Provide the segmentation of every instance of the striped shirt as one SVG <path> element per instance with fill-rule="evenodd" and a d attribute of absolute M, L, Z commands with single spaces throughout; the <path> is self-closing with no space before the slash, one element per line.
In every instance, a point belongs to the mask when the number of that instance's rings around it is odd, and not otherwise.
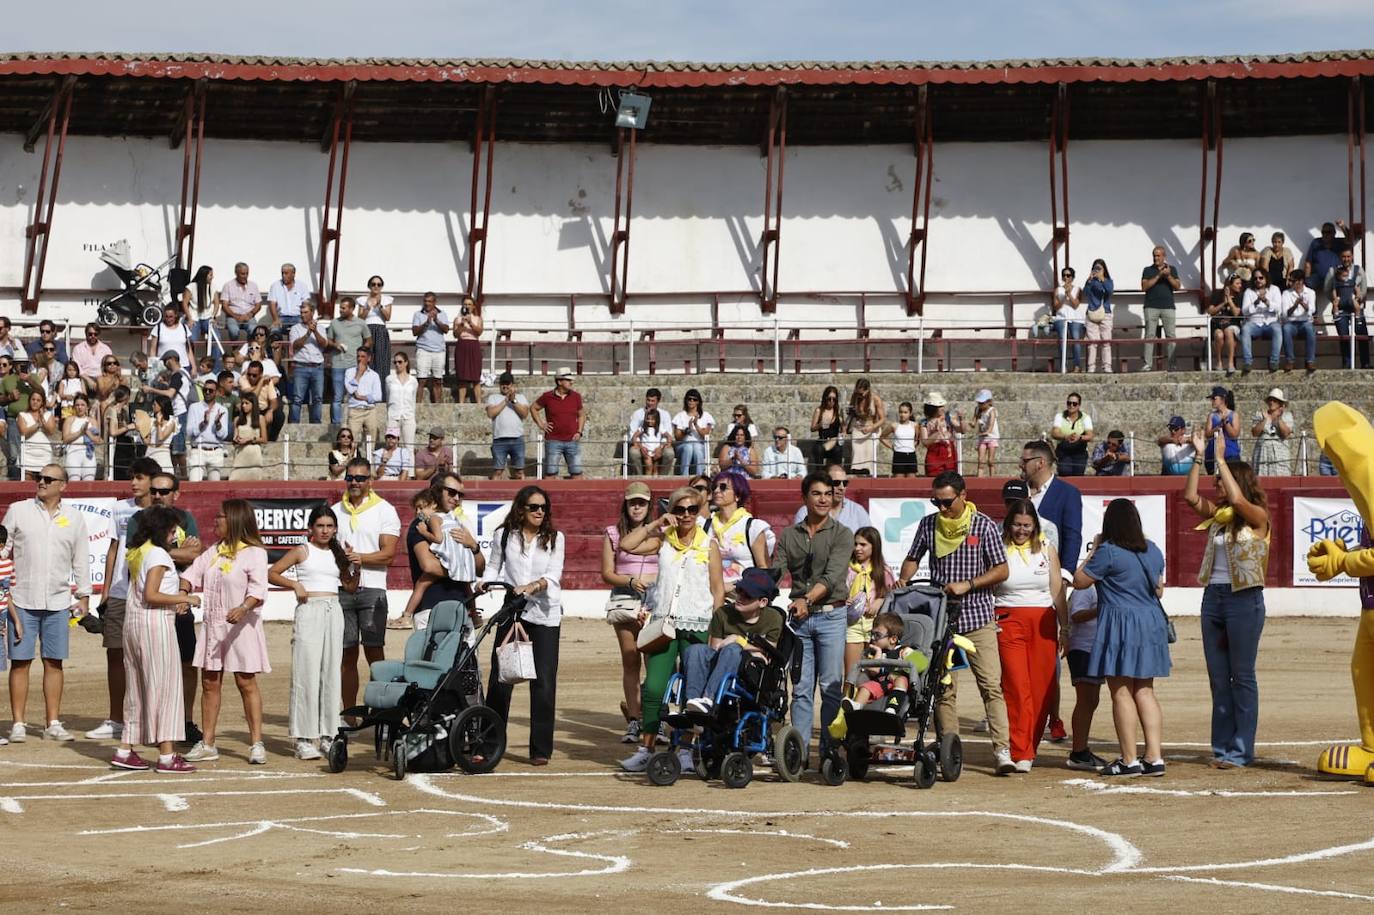
<path fill-rule="evenodd" d="M 975 512 L 970 524 L 968 535 L 960 547 L 946 556 L 937 558 L 934 553 L 936 514 L 927 515 L 920 522 L 907 558 L 918 565 L 925 554 L 930 553 L 930 575 L 934 583 L 943 586 L 954 582 L 969 581 L 1008 560 L 1000 529 L 991 518 L 980 512 Z M 956 633 L 964 634 L 981 628 L 993 622 L 995 612 L 995 588 L 975 588 L 961 599 L 962 610 L 955 626 Z"/>

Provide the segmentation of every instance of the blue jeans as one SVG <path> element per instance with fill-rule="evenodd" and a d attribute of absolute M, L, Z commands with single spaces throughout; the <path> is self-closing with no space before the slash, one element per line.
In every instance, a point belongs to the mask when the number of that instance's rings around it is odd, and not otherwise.
<path fill-rule="evenodd" d="M 494 438 L 490 449 L 493 460 L 493 470 L 497 472 L 506 470 L 508 466 L 513 470 L 523 473 L 525 466 L 525 442 L 523 438 L 518 437 Z"/>
<path fill-rule="evenodd" d="M 744 650 L 738 643 L 731 642 L 715 652 L 706 644 L 692 645 L 685 650 L 683 662 L 684 680 L 684 699 L 705 697 L 714 700 L 724 680 L 737 672 L 744 656 Z"/>
<path fill-rule="evenodd" d="M 344 422 L 344 405 L 347 395 L 345 387 L 345 375 L 347 368 L 342 367 L 338 368 L 330 367 L 331 389 L 331 405 L 330 409 L 331 423 L 338 425 Z"/>
<path fill-rule="evenodd" d="M 280 328 L 283 334 L 289 336 L 289 331 L 291 327 L 301 323 L 301 318 L 299 314 L 294 315 L 279 315 Z"/>
<path fill-rule="evenodd" d="M 1309 365 L 1315 364 L 1316 333 L 1314 324 L 1310 321 L 1287 322 L 1282 326 L 1284 358 L 1290 363 L 1296 361 L 1295 348 L 1295 337 L 1301 334 L 1305 341 L 1305 362 Z"/>
<path fill-rule="evenodd" d="M 22 441 L 19 430 L 18 419 L 5 413 L 7 423 L 5 452 L 7 460 L 7 479 L 11 481 L 19 481 L 21 477 L 21 460 L 20 460 Z"/>
<path fill-rule="evenodd" d="M 1086 337 L 1086 324 L 1082 322 L 1059 319 L 1053 320 L 1055 339 L 1080 340 Z M 1072 343 L 1067 348 L 1068 360 L 1073 368 L 1081 368 L 1083 364 L 1083 348 L 1082 344 Z"/>
<path fill-rule="evenodd" d="M 1262 586 L 1234 593 L 1229 585 L 1212 584 L 1205 587 L 1201 609 L 1201 632 L 1213 704 L 1211 724 L 1211 746 L 1215 758 L 1244 766 L 1253 762 L 1259 707 L 1259 694 L 1256 673 L 1258 646 L 1265 619 L 1265 608 Z"/>
<path fill-rule="evenodd" d="M 226 337 L 230 340 L 241 341 L 251 336 L 258 324 L 257 317 L 247 319 L 242 322 L 225 312 L 224 316 Z"/>
<path fill-rule="evenodd" d="M 1338 313 L 1335 318 L 1337 332 L 1340 337 L 1350 337 L 1352 313 Z M 1361 339 L 1356 341 L 1356 345 L 1359 355 L 1359 363 L 1361 368 L 1367 368 L 1370 364 L 1369 343 L 1368 339 Z M 1354 321 L 1354 333 L 1360 337 L 1367 337 L 1368 331 L 1365 317 L 1361 312 Z M 1350 344 L 1348 340 L 1341 340 L 1342 356 L 1342 363 L 1347 369 L 1352 367 Z"/>
<path fill-rule="evenodd" d="M 1249 368 L 1252 362 L 1252 342 L 1255 337 L 1266 338 L 1270 341 L 1269 356 L 1269 365 L 1271 369 L 1278 367 L 1282 342 L 1282 333 L 1281 326 L 1277 323 L 1261 326 L 1248 323 L 1242 327 L 1240 335 L 1243 367 Z"/>
<path fill-rule="evenodd" d="M 705 473 L 706 469 L 706 449 L 704 441 L 682 441 L 674 445 L 679 474 L 689 476 Z"/>
<path fill-rule="evenodd" d="M 793 623 L 793 628 L 803 647 L 801 675 L 794 691 L 792 703 L 792 722 L 801 732 L 804 745 L 808 747 L 814 723 L 814 695 L 818 682 L 821 693 L 821 728 L 826 729 L 839 711 L 842 694 L 845 634 L 847 623 L 844 609 L 840 607 L 814 612 L 801 623 Z M 821 743 L 828 742 L 824 736 Z"/>
<path fill-rule="evenodd" d="M 550 478 L 557 478 L 559 457 L 562 456 L 570 476 L 580 476 L 582 472 L 580 453 L 580 443 L 576 441 L 561 441 L 549 439 L 545 441 L 544 458 L 544 476 Z"/>
<path fill-rule="evenodd" d="M 324 371 L 323 365 L 305 365 L 297 363 L 292 372 L 289 417 L 290 424 L 296 424 L 300 420 L 301 404 L 309 396 L 309 414 L 311 423 L 321 423 L 321 406 L 323 401 Z"/>

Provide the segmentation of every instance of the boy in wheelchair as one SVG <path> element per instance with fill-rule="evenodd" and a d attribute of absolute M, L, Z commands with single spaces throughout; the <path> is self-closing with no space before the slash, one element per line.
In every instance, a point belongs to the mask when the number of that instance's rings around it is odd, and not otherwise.
<path fill-rule="evenodd" d="M 778 594 L 778 588 L 766 570 L 759 568 L 746 569 L 735 585 L 735 601 L 726 603 L 715 612 L 708 629 L 708 643 L 691 646 L 685 654 L 683 662 L 685 709 L 706 715 L 711 714 L 722 683 L 729 677 L 738 673 L 743 663 L 750 657 L 766 660 L 763 651 L 749 642 L 751 636 L 776 646 L 782 634 L 784 623 L 783 614 L 769 604 Z"/>

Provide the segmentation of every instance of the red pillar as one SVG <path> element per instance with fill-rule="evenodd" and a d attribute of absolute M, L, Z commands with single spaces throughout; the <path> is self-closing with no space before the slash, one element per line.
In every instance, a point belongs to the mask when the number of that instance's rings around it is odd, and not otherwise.
<path fill-rule="evenodd" d="M 47 108 L 47 125 L 42 164 L 34 207 L 33 220 L 26 229 L 25 265 L 21 293 L 21 309 L 26 314 L 36 314 L 42 291 L 46 257 L 70 118 L 75 79 L 68 77 L 56 91 Z M 51 184 L 48 180 L 51 167 Z"/>

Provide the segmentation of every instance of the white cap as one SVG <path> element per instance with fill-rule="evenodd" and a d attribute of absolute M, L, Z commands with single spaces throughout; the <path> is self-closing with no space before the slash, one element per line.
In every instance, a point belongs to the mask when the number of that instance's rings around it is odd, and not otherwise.
<path fill-rule="evenodd" d="M 983 403 L 993 400 L 993 393 L 988 389 L 981 389 L 977 394 L 975 398 L 976 403 Z"/>
<path fill-rule="evenodd" d="M 940 392 L 931 392 L 924 400 L 924 404 L 937 407 L 943 407 L 948 404 L 945 398 Z"/>

